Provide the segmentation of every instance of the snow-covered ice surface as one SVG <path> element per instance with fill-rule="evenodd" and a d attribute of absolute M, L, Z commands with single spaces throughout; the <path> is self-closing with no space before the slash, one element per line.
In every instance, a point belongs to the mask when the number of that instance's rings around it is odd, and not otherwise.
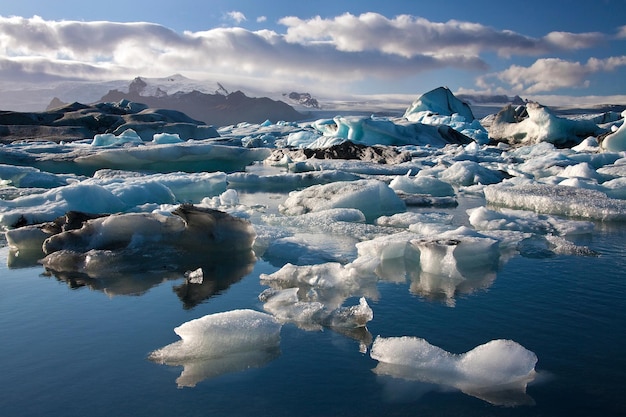
<path fill-rule="evenodd" d="M 374 337 L 368 327 L 376 326 L 381 287 L 408 283 L 408 296 L 442 304 L 452 311 L 461 300 L 492 289 L 502 267 L 517 257 L 541 260 L 559 255 L 577 257 L 602 257 L 601 253 L 580 243 L 583 236 L 591 240 L 596 228 L 626 221 L 626 155 L 621 144 L 622 127 L 603 140 L 588 138 L 572 149 L 555 147 L 581 125 L 561 121 L 531 106 L 529 122 L 515 126 L 514 137 L 525 128 L 523 145 L 488 144 L 481 125 L 462 103 L 442 108 L 437 95 L 416 101 L 402 120 L 348 115 L 299 124 L 276 122 L 219 127 L 220 138 L 184 142 L 171 135 L 155 136 L 153 143 L 106 135 L 78 143 L 18 143 L 0 146 L 0 218 L 9 268 L 34 267 L 42 263 L 46 274 L 74 286 L 85 285 L 110 294 L 143 294 L 168 280 L 184 282 L 173 289 L 189 310 L 249 275 L 261 263 L 267 269 L 253 277 L 261 288 L 245 309 L 236 308 L 189 320 L 174 329 L 181 340 L 151 352 L 150 360 L 184 368 L 176 383 L 187 388 L 206 380 L 279 362 L 283 341 L 280 329 L 290 326 L 307 333 L 330 332 L 358 344 L 355 355 L 370 352 L 378 378 L 411 380 L 459 391 L 494 404 L 512 406 L 533 403 L 525 388 L 534 381 L 542 357 L 513 333 L 475 342 L 467 353 L 450 353 L 412 331 L 378 329 L 380 336 Z M 392 165 L 360 160 L 269 158 L 273 149 L 289 145 L 295 148 L 326 147 L 347 140 L 367 145 L 389 145 L 411 155 L 408 161 Z M 83 212 L 98 215 L 80 220 L 71 228 L 67 213 Z M 460 129 L 468 142 L 448 141 L 457 137 L 441 127 Z M 496 125 L 501 134 L 514 126 Z"/>

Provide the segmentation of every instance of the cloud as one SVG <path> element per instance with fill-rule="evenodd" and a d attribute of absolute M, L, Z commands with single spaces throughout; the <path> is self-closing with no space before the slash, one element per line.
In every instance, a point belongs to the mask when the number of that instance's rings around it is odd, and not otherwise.
<path fill-rule="evenodd" d="M 287 27 L 286 41 L 297 43 L 307 43 L 327 42 L 332 44 L 339 50 L 352 52 L 374 50 L 406 57 L 412 57 L 418 55 L 447 55 L 452 54 L 473 55 L 494 51 L 503 56 L 509 56 L 513 54 L 534 55 L 560 50 L 588 48 L 602 41 L 605 36 L 599 33 L 587 33 L 577 34 L 565 32 L 552 32 L 541 38 L 533 38 L 508 30 L 501 31 L 476 23 L 453 20 L 444 23 L 432 22 L 423 18 L 406 15 L 397 16 L 391 19 L 377 13 L 369 12 L 358 16 L 347 13 L 331 19 L 316 17 L 304 20 L 294 16 L 282 18 L 279 22 Z"/>
<path fill-rule="evenodd" d="M 265 16 L 259 16 L 258 18 L 257 16 L 256 22 L 261 23 L 267 21 L 267 17 Z"/>
<path fill-rule="evenodd" d="M 247 20 L 245 16 L 242 12 L 238 11 L 231 11 L 226 14 L 228 18 L 239 24 L 242 22 Z"/>
<path fill-rule="evenodd" d="M 604 59 L 590 58 L 585 63 L 569 61 L 557 58 L 546 58 L 537 60 L 529 67 L 514 65 L 503 71 L 479 77 L 476 84 L 482 88 L 491 90 L 504 88 L 519 94 L 532 94 L 557 90 L 563 88 L 581 88 L 588 87 L 590 83 L 588 78 L 596 73 L 613 71 L 620 67 L 626 66 L 626 56 L 617 56 Z M 497 82 L 505 83 L 505 87 L 496 86 Z"/>
<path fill-rule="evenodd" d="M 30 18 L 0 16 L 0 78 L 18 79 L 20 72 L 32 79 L 63 78 L 100 79 L 125 78 L 137 76 L 158 77 L 176 73 L 251 77 L 288 81 L 292 83 L 316 82 L 320 85 L 338 85 L 366 79 L 393 79 L 414 77 L 425 72 L 452 68 L 463 71 L 488 71 L 488 65 L 482 56 L 495 53 L 502 56 L 542 54 L 548 51 L 589 48 L 606 40 L 604 35 L 597 33 L 552 32 L 540 38 L 534 38 L 510 31 L 494 29 L 480 24 L 453 20 L 443 23 L 432 22 L 422 18 L 405 15 L 389 18 L 376 13 L 365 13 L 358 16 L 346 14 L 330 19 L 286 17 L 279 22 L 287 28 L 283 34 L 270 30 L 252 31 L 238 27 L 221 27 L 203 31 L 179 33 L 161 25 L 143 22 L 120 23 L 103 21 L 50 21 L 37 16 Z M 540 59 L 531 67 L 512 66 L 507 70 L 478 78 L 478 84 L 508 84 L 521 91 L 550 91 L 564 85 L 583 85 L 587 75 L 623 65 L 617 56 L 614 61 L 590 59 L 586 64 L 580 64 L 559 60 Z M 233 11 L 226 16 L 236 22 L 247 20 L 241 12 Z"/>
<path fill-rule="evenodd" d="M 486 70 L 486 63 L 477 56 L 461 54 L 434 55 L 426 54 L 398 55 L 371 48 L 363 50 L 343 50 L 330 43 L 303 43 L 288 41 L 285 36 L 269 30 L 251 31 L 241 28 L 217 28 L 205 31 L 177 33 L 163 26 L 143 22 L 129 23 L 63 21 L 47 21 L 39 17 L 28 18 L 0 18 L 0 54 L 7 62 L 29 57 L 49 61 L 51 70 L 56 74 L 62 73 L 63 63 L 80 63 L 95 70 L 78 72 L 82 77 L 99 76 L 105 70 L 132 75 L 161 76 L 177 72 L 210 70 L 249 75 L 284 76 L 331 81 L 360 79 L 371 76 L 385 78 L 414 75 L 424 71 L 449 67 Z M 34 71 L 25 66 L 25 71 Z M 67 75 L 76 75 L 72 70 Z"/>

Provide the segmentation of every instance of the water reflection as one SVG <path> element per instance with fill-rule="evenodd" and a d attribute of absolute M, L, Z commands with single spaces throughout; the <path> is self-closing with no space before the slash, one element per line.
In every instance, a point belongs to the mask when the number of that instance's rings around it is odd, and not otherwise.
<path fill-rule="evenodd" d="M 243 352 L 237 352 L 216 358 L 163 361 L 162 364 L 172 366 L 184 366 L 180 375 L 176 380 L 177 388 L 194 387 L 201 381 L 236 372 L 244 371 L 251 368 L 259 368 L 263 367 L 280 356 L 280 350 L 277 346 L 272 348 Z"/>
<path fill-rule="evenodd" d="M 44 275 L 55 277 L 59 280 L 67 283 L 70 288 L 87 287 L 91 289 L 101 291 L 110 296 L 119 295 L 140 295 L 152 288 L 170 280 L 179 280 L 186 275 L 184 282 L 173 289 L 183 304 L 184 309 L 190 309 L 217 294 L 224 291 L 247 275 L 253 270 L 256 259 L 254 252 L 250 251 L 223 257 L 206 256 L 202 260 L 198 255 L 183 257 L 165 257 L 154 254 L 150 255 L 123 257 L 131 254 L 111 253 L 104 254 L 110 263 L 97 269 L 90 268 L 88 272 L 79 272 L 72 268 L 64 270 L 45 269 Z M 68 264 L 74 262 L 70 253 L 59 253 L 60 256 L 66 255 Z M 188 271 L 196 271 L 194 276 L 189 276 Z M 101 256 L 96 252 L 92 252 L 93 257 Z"/>
<path fill-rule="evenodd" d="M 416 373 L 415 369 L 408 366 L 397 365 L 384 363 L 379 363 L 372 371 L 377 374 L 377 378 L 384 388 L 385 400 L 392 402 L 404 402 L 415 401 L 429 392 L 445 392 L 460 391 L 465 394 L 497 406 L 514 407 L 535 405 L 534 399 L 525 392 L 525 387 L 500 387 L 496 390 L 486 390 L 470 386 L 457 386 L 458 381 L 444 375 L 439 375 L 435 372 L 424 372 Z"/>
<path fill-rule="evenodd" d="M 537 358 L 535 354 L 512 340 L 493 340 L 462 354 L 454 354 L 432 345 L 420 338 L 410 337 L 383 338 L 378 337 L 372 346 L 371 357 L 380 362 L 373 370 L 379 377 L 383 384 L 395 387 L 399 385 L 398 380 L 407 381 L 407 385 L 401 390 L 409 394 L 413 391 L 420 395 L 433 390 L 442 391 L 457 390 L 495 405 L 508 406 L 531 405 L 535 402 L 526 393 L 527 384 L 535 380 Z"/>

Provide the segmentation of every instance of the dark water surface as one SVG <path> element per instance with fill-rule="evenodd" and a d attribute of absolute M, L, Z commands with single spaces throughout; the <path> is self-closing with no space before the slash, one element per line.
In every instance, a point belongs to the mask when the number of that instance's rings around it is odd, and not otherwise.
<path fill-rule="evenodd" d="M 406 416 L 626 416 L 626 225 L 598 224 L 593 235 L 580 241 L 601 254 L 597 257 L 562 255 L 532 258 L 517 255 L 503 264 L 490 286 L 456 297 L 454 305 L 410 293 L 411 282 L 380 282 L 378 300 L 368 300 L 375 316 L 367 327 L 373 336 L 418 336 L 449 352 L 461 353 L 494 339 L 511 339 L 537 354 L 537 378 L 526 390 L 532 404 L 513 407 L 498 406 L 448 387 L 375 375 L 376 361 L 360 351 L 358 341 L 334 331 L 306 331 L 288 323 L 282 327 L 279 356 L 265 365 L 200 381 L 195 387 L 177 388 L 176 380 L 183 368 L 155 364 L 146 358 L 151 351 L 178 340 L 172 329 L 182 323 L 208 314 L 242 308 L 263 311 L 257 295 L 266 288 L 260 284 L 259 275 L 279 269 L 259 260 L 249 274 L 223 287 L 202 303 L 186 308 L 175 290 L 184 278 L 166 280 L 140 295 L 110 295 L 104 289 L 72 288 L 65 282 L 44 275 L 40 266 L 11 269 L 7 267 L 8 248 L 0 248 L 0 414 L 4 416 Z M 348 299 L 347 304 L 354 305 L 358 300 Z"/>

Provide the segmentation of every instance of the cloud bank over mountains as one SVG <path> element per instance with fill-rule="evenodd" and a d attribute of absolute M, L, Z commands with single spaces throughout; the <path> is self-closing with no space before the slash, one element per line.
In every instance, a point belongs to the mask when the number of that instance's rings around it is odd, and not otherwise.
<path fill-rule="evenodd" d="M 239 27 L 218 27 L 203 31 L 185 31 L 180 33 L 158 24 L 144 22 L 124 23 L 104 21 L 65 21 L 45 20 L 40 17 L 0 17 L 0 77 L 14 82 L 35 80 L 128 78 L 138 75 L 159 77 L 177 72 L 196 77 L 237 76 L 322 85 L 333 85 L 371 79 L 388 80 L 419 75 L 431 71 L 451 69 L 469 72 L 475 77 L 475 85 L 466 87 L 496 93 L 531 94 L 553 92 L 563 88 L 585 88 L 593 74 L 609 73 L 626 65 L 626 55 L 600 57 L 588 56 L 584 61 L 559 57 L 587 51 L 591 55 L 601 44 L 626 41 L 626 26 L 611 29 L 612 33 L 589 32 L 585 33 L 551 32 L 537 38 L 508 30 L 499 30 L 482 24 L 455 20 L 436 22 L 406 14 L 390 18 L 377 13 L 345 14 L 332 18 L 315 17 L 308 19 L 291 16 L 280 19 L 278 23 L 286 28 L 283 34 L 267 29 L 253 31 Z M 232 11 L 224 19 L 238 24 L 248 21 L 242 12 Z M 513 57 L 537 58 L 529 66 L 513 63 Z"/>

